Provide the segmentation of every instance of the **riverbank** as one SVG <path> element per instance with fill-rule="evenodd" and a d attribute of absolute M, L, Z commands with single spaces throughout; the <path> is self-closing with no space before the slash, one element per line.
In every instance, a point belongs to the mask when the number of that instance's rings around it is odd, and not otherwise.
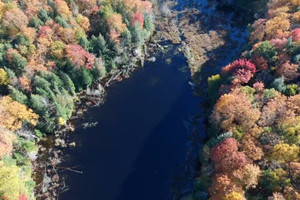
<path fill-rule="evenodd" d="M 200 152 L 200 161 L 199 174 L 196 179 L 194 193 L 185 199 L 225 199 L 299 199 L 298 176 L 295 171 L 299 164 L 299 145 L 295 135 L 298 125 L 299 114 L 297 109 L 299 102 L 299 61 L 296 57 L 299 47 L 297 21 L 298 10 L 294 8 L 300 5 L 295 1 L 287 1 L 285 2 L 271 2 L 268 6 L 268 15 L 254 22 L 249 39 L 249 47 L 241 54 L 241 58 L 224 66 L 220 73 L 208 78 L 209 110 L 209 119 L 207 135 L 207 139 Z M 281 22 L 283 26 L 279 26 L 277 19 Z"/>
<path fill-rule="evenodd" d="M 141 48 L 150 37 L 153 31 L 153 24 L 152 3 L 148 1 L 135 1 L 132 5 L 129 1 L 119 2 L 102 1 L 80 2 L 54 1 L 45 1 L 21 2 L 17 1 L 0 3 L 1 11 L 1 38 L 0 73 L 1 77 L 0 86 L 1 93 L 0 104 L 0 125 L 1 129 L 0 142 L 0 172 L 1 180 L 8 180 L 0 183 L 0 190 L 1 198 L 9 200 L 22 199 L 35 199 L 34 191 L 37 190 L 31 176 L 33 168 L 32 163 L 42 156 L 38 154 L 37 141 L 43 142 L 43 138 L 50 134 L 57 135 L 63 135 L 65 131 L 73 129 L 68 122 L 72 115 L 75 103 L 80 100 L 77 94 L 82 95 L 81 91 L 85 90 L 91 96 L 102 96 L 103 87 L 98 84 L 96 90 L 90 90 L 91 86 L 99 80 L 104 80 L 108 85 L 119 77 L 127 77 L 138 61 L 143 59 Z M 44 144 L 50 149 L 40 148 L 54 155 L 55 159 L 49 160 L 54 166 L 59 159 L 56 151 L 52 152 L 51 145 L 66 146 L 63 140 L 58 138 L 52 138 Z M 42 166 L 45 173 L 52 171 L 51 166 Z M 40 180 L 45 178 L 46 182 L 52 181 L 48 177 L 36 176 Z M 52 186 L 45 184 L 41 186 L 45 190 Z M 53 176 L 54 181 L 57 182 L 58 176 Z M 49 155 L 45 154 L 43 159 L 48 159 Z"/>
<path fill-rule="evenodd" d="M 66 148 L 76 148 L 76 142 L 68 142 L 67 138 L 76 130 L 84 128 L 84 129 L 93 127 L 97 125 L 96 123 L 84 123 L 84 117 L 88 111 L 94 107 L 102 106 L 106 100 L 107 92 L 111 86 L 126 79 L 130 78 L 130 74 L 134 73 L 135 70 L 140 70 L 144 67 L 139 64 L 139 67 L 133 68 L 129 75 L 122 76 L 122 73 L 113 73 L 116 74 L 97 83 L 90 87 L 86 90 L 77 95 L 78 99 L 75 104 L 74 111 L 71 118 L 68 121 L 64 128 L 59 130 L 47 138 L 40 140 L 39 145 L 40 153 L 39 151 L 40 158 L 35 163 L 35 179 L 37 183 L 37 199 L 58 198 L 60 193 L 67 189 L 68 187 L 60 175 L 63 171 L 70 171 L 76 173 L 83 173 L 78 170 L 76 166 L 60 167 L 63 163 L 64 152 Z M 164 47 L 159 47 L 159 44 L 149 42 L 144 45 L 151 48 L 141 48 L 149 52 L 158 52 Z M 147 54 L 143 53 L 144 58 L 138 60 L 146 60 L 156 58 L 151 54 Z"/>

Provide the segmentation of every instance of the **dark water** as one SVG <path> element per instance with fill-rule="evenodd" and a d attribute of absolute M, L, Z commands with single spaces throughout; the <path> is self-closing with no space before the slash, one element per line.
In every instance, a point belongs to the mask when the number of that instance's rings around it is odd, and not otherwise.
<path fill-rule="evenodd" d="M 107 99 L 104 105 L 89 110 L 85 117 L 87 122 L 98 122 L 98 126 L 87 129 L 76 129 L 73 140 L 77 143 L 76 147 L 66 152 L 68 159 L 63 165 L 69 166 L 80 166 L 75 169 L 83 171 L 83 174 L 68 172 L 66 176 L 66 183 L 71 189 L 61 194 L 60 200 L 166 200 L 171 198 L 172 178 L 183 171 L 182 164 L 186 161 L 189 131 L 186 122 L 194 115 L 199 113 L 199 98 L 195 97 L 189 84 L 190 75 L 186 67 L 186 61 L 182 55 L 172 56 L 172 63 L 168 65 L 161 54 L 155 63 L 146 63 L 145 67 L 137 71 L 128 79 L 116 84 L 109 88 Z M 186 71 L 181 70 L 185 66 Z"/>

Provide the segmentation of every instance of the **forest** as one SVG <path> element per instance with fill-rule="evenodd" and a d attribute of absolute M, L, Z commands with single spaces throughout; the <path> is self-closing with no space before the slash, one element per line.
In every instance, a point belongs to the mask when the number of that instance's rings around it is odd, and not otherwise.
<path fill-rule="evenodd" d="M 80 101 L 80 95 L 95 86 L 117 78 L 126 78 L 145 61 L 145 47 L 156 30 L 154 8 L 158 3 L 152 0 L 0 0 L 0 200 L 36 200 L 37 185 L 34 162 L 39 158 L 40 151 L 38 143 L 50 135 L 67 127 L 70 119 L 74 113 L 76 102 Z M 219 1 L 219 5 L 237 14 L 244 13 L 242 20 L 249 21 L 256 19 L 248 28 L 248 43 L 239 58 L 222 67 L 220 73 L 210 76 L 207 81 L 207 92 L 206 107 L 208 114 L 206 128 L 206 137 L 198 156 L 198 165 L 192 193 L 182 199 L 189 200 L 295 200 L 300 199 L 300 55 L 300 0 L 258 0 L 252 1 L 236 0 L 234 1 Z M 164 11 L 162 23 L 158 23 L 161 29 L 168 29 L 169 33 L 163 33 L 167 37 L 173 38 L 173 44 L 181 44 L 192 74 L 200 72 L 202 65 L 210 59 L 209 54 L 226 43 L 223 35 L 214 30 L 202 35 L 195 27 L 197 17 L 189 13 L 178 22 L 172 18 L 171 10 L 164 5 L 160 9 Z M 195 76 L 193 81 L 197 84 L 199 76 Z"/>
<path fill-rule="evenodd" d="M 33 178 L 33 167 L 32 162 L 36 160 L 38 152 L 37 142 L 44 137 L 64 127 L 71 116 L 79 93 L 93 85 L 112 76 L 117 73 L 125 77 L 137 66 L 137 62 L 142 59 L 143 55 L 142 47 L 149 39 L 154 29 L 153 20 L 152 5 L 151 1 L 128 0 L 4 0 L 0 4 L 0 95 L 0 199 L 7 200 L 28 200 L 35 199 L 35 182 Z"/>
<path fill-rule="evenodd" d="M 208 78 L 208 102 L 210 110 L 206 142 L 202 147 L 199 154 L 200 163 L 199 174 L 195 181 L 194 193 L 186 199 L 236 200 L 248 199 L 253 200 L 263 199 L 274 200 L 293 200 L 300 199 L 300 164 L 299 159 L 300 129 L 300 88 L 299 84 L 300 76 L 300 69 L 299 65 L 300 57 L 300 0 L 278 0 L 268 2 L 267 11 L 263 18 L 257 19 L 249 28 L 249 38 L 248 49 L 241 54 L 240 58 L 223 67 L 220 73 Z"/>

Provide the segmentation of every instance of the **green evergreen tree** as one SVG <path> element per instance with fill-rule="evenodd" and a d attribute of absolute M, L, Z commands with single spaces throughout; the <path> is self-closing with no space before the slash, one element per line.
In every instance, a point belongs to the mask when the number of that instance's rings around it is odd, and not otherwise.
<path fill-rule="evenodd" d="M 33 16 L 32 16 L 29 22 L 29 27 L 35 27 L 33 28 L 39 29 L 40 26 L 44 25 L 43 21 L 38 18 L 37 18 Z"/>
<path fill-rule="evenodd" d="M 21 56 L 21 55 L 17 53 L 13 53 L 12 56 L 12 65 L 14 66 L 16 74 L 19 76 L 21 76 L 24 71 L 24 69 L 27 64 L 27 60 Z"/>
<path fill-rule="evenodd" d="M 138 22 L 135 22 L 132 28 L 131 32 L 132 38 L 132 42 L 135 46 L 139 47 L 143 44 L 144 40 L 142 32 L 142 28 L 141 30 L 139 23 L 138 25 Z"/>
<path fill-rule="evenodd" d="M 26 95 L 22 92 L 10 85 L 8 87 L 10 94 L 10 95 L 14 100 L 26 105 L 27 103 L 28 105 L 28 99 Z"/>
<path fill-rule="evenodd" d="M 46 11 L 43 9 L 41 9 L 38 13 L 38 17 L 44 24 L 47 20 L 51 20 L 51 19 L 48 15 L 47 11 Z"/>
<path fill-rule="evenodd" d="M 79 45 L 81 45 L 85 50 L 89 52 L 91 50 L 90 41 L 85 37 L 80 37 L 79 41 Z"/>

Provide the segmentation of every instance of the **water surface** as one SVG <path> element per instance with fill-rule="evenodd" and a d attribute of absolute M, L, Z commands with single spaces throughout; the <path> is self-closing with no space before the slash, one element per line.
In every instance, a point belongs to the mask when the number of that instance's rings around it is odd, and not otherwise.
<path fill-rule="evenodd" d="M 106 102 L 102 106 L 90 109 L 85 116 L 87 122 L 98 122 L 98 126 L 87 129 L 77 129 L 72 139 L 77 143 L 76 147 L 66 152 L 68 159 L 63 165 L 78 166 L 77 170 L 82 170 L 83 174 L 68 172 L 66 178 L 66 183 L 71 189 L 62 194 L 60 199 L 65 200 L 156 200 L 166 200 L 171 198 L 172 184 L 172 178 L 182 171 L 182 165 L 186 161 L 189 130 L 186 123 L 191 117 L 199 112 L 199 98 L 194 97 L 190 84 L 190 75 L 186 67 L 186 59 L 179 54 L 172 57 L 172 62 L 168 65 L 161 54 L 155 63 L 146 63 L 145 67 L 134 72 L 130 78 L 115 84 L 109 88 Z"/>

